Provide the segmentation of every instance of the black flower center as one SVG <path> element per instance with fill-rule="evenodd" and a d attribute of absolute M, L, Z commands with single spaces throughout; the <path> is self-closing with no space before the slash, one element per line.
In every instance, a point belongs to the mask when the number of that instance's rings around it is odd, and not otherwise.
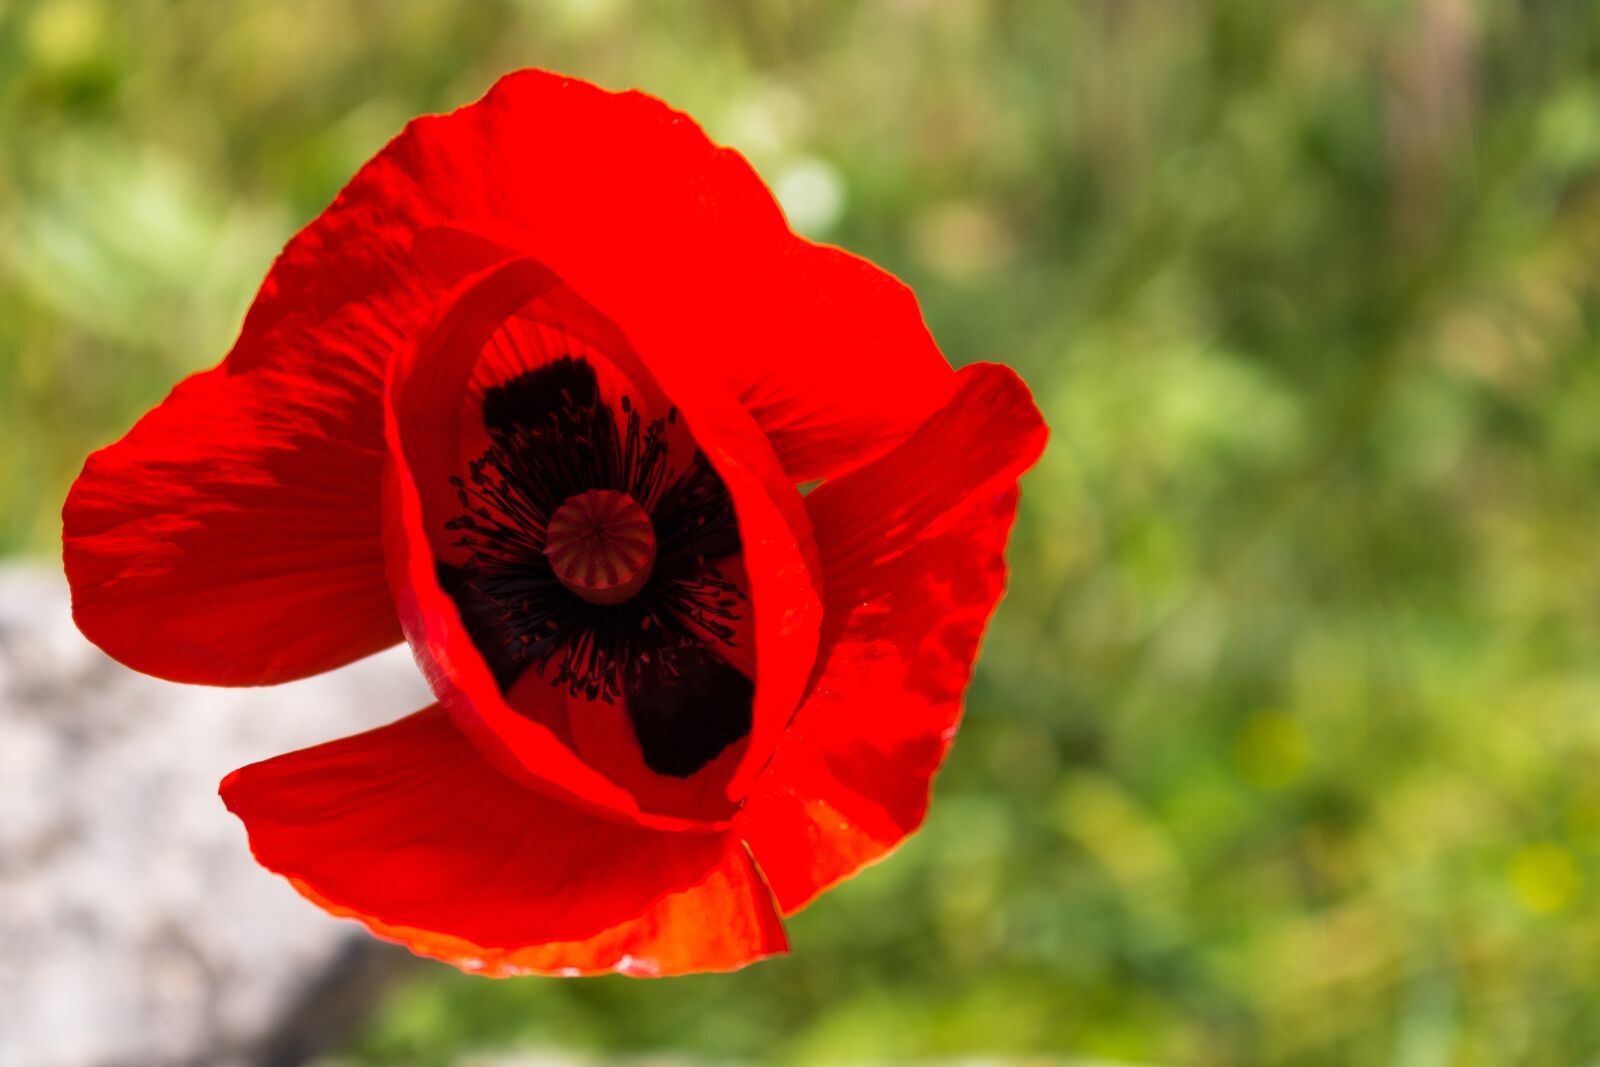
<path fill-rule="evenodd" d="M 491 445 L 453 482 L 464 512 L 446 523 L 469 553 L 463 567 L 440 566 L 440 577 L 504 692 L 530 669 L 574 695 L 611 702 L 623 696 L 647 766 L 662 775 L 690 775 L 749 731 L 753 684 L 717 653 L 718 646 L 731 646 L 745 596 L 713 564 L 740 552 L 738 528 L 726 487 L 698 448 L 683 464 L 671 464 L 668 429 L 677 413 L 647 422 L 626 397 L 621 402 L 625 425 L 601 395 L 594 369 L 584 360 L 565 356 L 486 391 L 482 411 Z"/>

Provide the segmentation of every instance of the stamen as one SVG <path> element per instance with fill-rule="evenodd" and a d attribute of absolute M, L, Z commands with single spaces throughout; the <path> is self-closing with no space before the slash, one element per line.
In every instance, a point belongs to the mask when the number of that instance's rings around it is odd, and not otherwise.
<path fill-rule="evenodd" d="M 667 426 L 676 420 L 676 411 L 647 423 L 626 396 L 620 402 L 626 425 L 620 428 L 587 363 L 565 357 L 488 392 L 483 408 L 492 445 L 468 467 L 467 478 L 452 477 L 463 512 L 444 524 L 470 552 L 458 596 L 472 596 L 474 640 L 495 643 L 496 658 L 524 662 L 574 694 L 609 702 L 650 678 L 654 685 L 681 674 L 685 656 L 710 644 L 732 645 L 742 592 L 715 569 L 714 563 L 740 551 L 737 526 L 725 486 L 698 450 L 674 478 L 668 461 Z"/>

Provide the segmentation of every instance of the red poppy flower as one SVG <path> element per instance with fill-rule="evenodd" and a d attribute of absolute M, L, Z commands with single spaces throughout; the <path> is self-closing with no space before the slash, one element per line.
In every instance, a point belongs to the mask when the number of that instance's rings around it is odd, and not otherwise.
<path fill-rule="evenodd" d="M 982 630 L 1001 593 L 1018 476 L 1038 457 L 1046 432 L 1025 386 L 1001 365 L 947 366 L 902 283 L 858 257 L 796 237 L 749 164 L 657 100 L 530 70 L 503 78 L 478 104 L 411 123 L 282 251 L 223 364 L 186 380 L 118 442 L 91 456 L 64 506 L 65 561 L 80 629 L 123 663 L 178 682 L 262 685 L 313 675 L 407 639 L 439 702 L 386 727 L 245 767 L 222 782 L 223 800 L 245 823 L 256 858 L 321 906 L 421 952 L 483 973 L 672 973 L 734 968 L 787 947 L 780 918 L 893 847 L 922 821 L 932 778 L 952 737 Z"/>

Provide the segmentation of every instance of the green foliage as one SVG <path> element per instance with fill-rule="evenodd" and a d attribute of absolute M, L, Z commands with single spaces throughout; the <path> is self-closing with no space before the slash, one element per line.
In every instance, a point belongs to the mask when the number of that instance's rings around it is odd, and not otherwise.
<path fill-rule="evenodd" d="M 737 974 L 670 981 L 486 982 L 439 970 L 395 996 L 355 1052 L 369 1063 L 437 1063 L 463 1050 L 522 1042 L 812 1063 L 996 1050 L 1191 1064 L 1567 1065 L 1600 1057 L 1600 549 L 1600 8 L 1578 2 L 1014 0 L 805 5 L 789 2 L 271 3 L 65 1 L 0 9 L 0 546 L 51 551 L 60 496 L 86 451 L 120 432 L 181 374 L 218 360 L 273 252 L 408 115 L 474 99 L 501 70 L 533 64 L 652 91 L 693 113 L 773 180 L 798 224 L 885 264 L 916 286 L 932 329 L 953 360 L 1006 359 L 1031 382 L 1054 430 L 1050 452 L 1029 480 L 1013 549 L 1014 587 L 992 627 L 963 730 L 926 829 L 895 857 L 815 904 L 792 923 L 796 955 Z"/>

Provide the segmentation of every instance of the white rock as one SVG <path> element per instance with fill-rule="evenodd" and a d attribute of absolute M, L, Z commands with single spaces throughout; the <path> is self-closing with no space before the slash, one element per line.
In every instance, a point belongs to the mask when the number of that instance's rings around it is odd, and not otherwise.
<path fill-rule="evenodd" d="M 223 775 L 246 763 L 381 724 L 425 705 L 431 697 L 403 646 L 321 677 L 278 687 L 236 690 L 174 685 L 136 674 L 108 659 L 79 635 L 71 620 L 64 580 L 50 568 L 0 566 L 0 1067 L 86 1067 L 237 1062 L 237 1050 L 252 1047 L 344 956 L 356 927 L 327 917 L 251 861 L 243 828 L 223 807 L 215 790 Z"/>

